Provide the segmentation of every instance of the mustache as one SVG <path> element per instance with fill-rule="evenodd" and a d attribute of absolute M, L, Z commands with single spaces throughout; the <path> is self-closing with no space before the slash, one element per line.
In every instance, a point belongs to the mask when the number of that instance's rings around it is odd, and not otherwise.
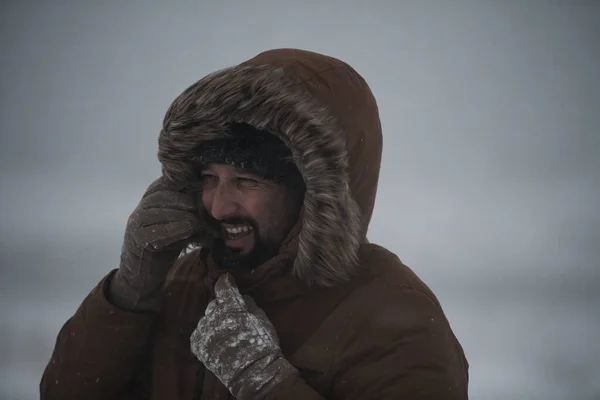
<path fill-rule="evenodd" d="M 218 220 L 216 221 L 220 224 L 242 225 L 251 225 L 251 226 L 255 225 L 255 221 L 253 219 L 246 217 L 237 216 L 235 217 L 229 217 L 224 219 Z"/>

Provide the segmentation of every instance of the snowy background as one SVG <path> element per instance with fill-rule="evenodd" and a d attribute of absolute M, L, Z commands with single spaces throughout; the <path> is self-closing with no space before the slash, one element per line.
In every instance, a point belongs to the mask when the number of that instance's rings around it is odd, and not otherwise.
<path fill-rule="evenodd" d="M 379 102 L 384 130 L 384 161 L 376 210 L 370 230 L 370 240 L 392 249 L 424 279 L 438 295 L 471 364 L 470 398 L 485 400 L 592 400 L 600 396 L 600 1 L 370 1 L 218 1 L 153 2 L 149 1 L 16 1 L 0 1 L 0 242 L 0 400 L 38 399 L 38 384 L 59 329 L 101 277 L 117 265 L 125 221 L 149 182 L 160 173 L 156 153 L 159 128 L 168 105 L 184 88 L 208 73 L 243 60 L 272 47 L 298 47 L 329 54 L 349 62 L 368 80 Z"/>

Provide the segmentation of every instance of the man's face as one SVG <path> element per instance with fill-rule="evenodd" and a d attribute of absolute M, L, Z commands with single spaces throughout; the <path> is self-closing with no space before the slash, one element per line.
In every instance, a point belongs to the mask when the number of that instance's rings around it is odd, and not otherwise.
<path fill-rule="evenodd" d="M 211 222 L 221 229 L 222 239 L 218 240 L 213 249 L 213 257 L 220 268 L 255 268 L 276 255 L 281 244 L 297 220 L 303 198 L 302 194 L 296 193 L 285 185 L 264 179 L 250 172 L 240 170 L 226 164 L 212 164 L 202 171 L 203 184 L 202 202 Z"/>

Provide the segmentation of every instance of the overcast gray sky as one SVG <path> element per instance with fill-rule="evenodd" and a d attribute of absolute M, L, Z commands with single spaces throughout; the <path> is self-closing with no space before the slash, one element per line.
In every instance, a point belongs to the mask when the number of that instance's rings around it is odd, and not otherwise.
<path fill-rule="evenodd" d="M 589 400 L 600 397 L 600 212 L 600 3 L 595 1 L 327 1 L 181 1 L 172 3 L 153 1 L 14 1 L 2 1 L 0 7 L 0 189 L 0 399 L 7 400 L 33 399 L 59 329 L 98 280 L 117 265 L 125 221 L 149 182 L 160 173 L 156 153 L 161 121 L 168 105 L 183 89 L 209 72 L 231 65 L 272 47 L 298 47 L 342 58 L 356 68 L 370 84 L 378 100 L 384 131 L 384 154 L 379 194 L 369 238 L 397 253 L 436 292 L 471 363 L 471 399 Z"/>

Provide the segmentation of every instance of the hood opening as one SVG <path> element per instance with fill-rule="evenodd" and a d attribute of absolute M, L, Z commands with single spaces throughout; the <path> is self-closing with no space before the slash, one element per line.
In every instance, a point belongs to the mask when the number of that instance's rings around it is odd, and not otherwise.
<path fill-rule="evenodd" d="M 186 89 L 170 106 L 165 116 L 159 139 L 159 158 L 164 176 L 177 185 L 186 185 L 198 180 L 193 162 L 204 142 L 225 138 L 230 127 L 235 124 L 248 124 L 259 130 L 273 132 L 291 151 L 293 161 L 303 177 L 306 188 L 301 218 L 298 222 L 297 252 L 293 266 L 293 274 L 307 285 L 330 286 L 350 278 L 358 269 L 357 253 L 360 244 L 366 240 L 366 224 L 361 223 L 361 209 L 351 194 L 347 147 L 349 142 L 348 134 L 331 111 L 331 107 L 315 97 L 285 66 L 274 63 L 245 63 L 212 73 Z M 368 220 L 372 211 L 372 204 L 368 210 Z M 375 159 L 378 172 L 379 159 Z"/>

